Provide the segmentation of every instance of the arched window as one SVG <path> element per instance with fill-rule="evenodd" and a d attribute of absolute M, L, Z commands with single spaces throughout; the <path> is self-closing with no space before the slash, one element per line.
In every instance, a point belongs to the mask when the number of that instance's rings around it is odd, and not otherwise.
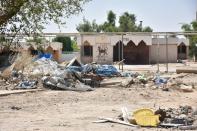
<path fill-rule="evenodd" d="M 181 43 L 178 47 L 178 53 L 186 53 L 186 47 L 184 43 Z"/>
<path fill-rule="evenodd" d="M 85 41 L 83 47 L 83 56 L 85 56 L 89 57 L 93 56 L 93 48 L 88 41 Z"/>

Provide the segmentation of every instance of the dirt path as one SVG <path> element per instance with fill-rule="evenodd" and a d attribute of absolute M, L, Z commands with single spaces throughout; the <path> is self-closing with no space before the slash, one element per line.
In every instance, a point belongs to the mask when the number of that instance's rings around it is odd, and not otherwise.
<path fill-rule="evenodd" d="M 0 97 L 0 131 L 30 131 L 34 130 L 49 131 L 77 131 L 75 130 L 82 131 L 121 131 L 126 131 L 137 130 L 134 128 L 110 123 L 96 124 L 91 122 L 94 121 L 100 116 L 113 117 L 117 116 L 121 113 L 120 108 L 126 106 L 130 112 L 138 108 L 147 107 L 158 109 L 159 107 L 163 108 L 172 107 L 177 107 L 180 105 L 189 105 L 193 107 L 197 107 L 197 91 L 190 93 L 184 93 L 176 91 L 171 91 L 167 92 L 159 90 L 143 89 L 122 88 L 118 87 L 116 88 L 112 88 L 99 88 L 94 91 L 90 92 L 82 92 L 84 93 L 65 91 L 47 91 L 14 95 Z M 140 130 L 159 130 L 157 129 L 141 128 Z M 19 107 L 19 109 L 12 109 L 12 107 Z"/>

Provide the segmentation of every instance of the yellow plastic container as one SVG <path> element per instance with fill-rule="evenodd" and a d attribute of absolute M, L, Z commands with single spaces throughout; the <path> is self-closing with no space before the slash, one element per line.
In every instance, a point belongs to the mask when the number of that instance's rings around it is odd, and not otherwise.
<path fill-rule="evenodd" d="M 154 113 L 151 109 L 143 108 L 141 109 L 139 109 L 134 112 L 133 111 L 133 116 L 137 116 L 146 115 L 154 115 Z"/>
<path fill-rule="evenodd" d="M 159 115 L 154 115 L 154 112 L 150 109 L 140 109 L 136 111 L 133 113 L 133 115 L 135 120 L 138 125 L 143 126 L 150 126 L 155 127 L 160 123 L 159 119 Z"/>

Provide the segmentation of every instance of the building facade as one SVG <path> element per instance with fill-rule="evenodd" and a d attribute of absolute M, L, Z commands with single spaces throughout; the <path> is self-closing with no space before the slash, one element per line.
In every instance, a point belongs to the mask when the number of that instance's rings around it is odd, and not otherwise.
<path fill-rule="evenodd" d="M 184 38 L 169 37 L 167 38 L 153 38 L 152 36 L 146 35 L 132 35 L 128 34 L 123 36 L 121 35 L 112 35 L 99 34 L 95 35 L 81 35 L 77 38 L 77 42 L 80 47 L 80 56 L 81 62 L 85 64 L 87 63 L 96 62 L 102 64 L 112 64 L 113 62 L 120 61 L 124 59 L 124 63 L 127 64 L 153 64 L 158 62 L 163 63 L 167 62 L 174 63 L 179 59 L 183 60 L 188 58 L 189 46 L 189 40 Z"/>

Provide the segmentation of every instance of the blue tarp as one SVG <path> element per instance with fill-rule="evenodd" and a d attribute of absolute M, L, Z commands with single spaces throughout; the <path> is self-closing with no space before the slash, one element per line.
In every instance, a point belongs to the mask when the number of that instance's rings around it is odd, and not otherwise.
<path fill-rule="evenodd" d="M 49 59 L 53 58 L 52 57 L 52 54 L 48 53 L 42 53 L 44 54 L 40 54 L 39 53 L 38 58 L 44 58 L 42 57 Z"/>
<path fill-rule="evenodd" d="M 119 72 L 118 71 L 114 66 L 110 65 L 103 65 L 99 66 L 96 70 L 96 74 L 100 75 L 101 76 L 105 76 L 109 77 L 115 75 L 117 75 Z"/>
<path fill-rule="evenodd" d="M 87 65 L 83 65 L 82 68 L 82 73 L 86 73 L 85 74 L 93 71 L 94 69 L 93 70 L 93 65 L 89 64 L 85 64 Z"/>
<path fill-rule="evenodd" d="M 84 73 L 86 74 L 92 72 L 98 75 L 103 76 L 109 77 L 115 75 L 119 74 L 118 70 L 112 65 L 95 65 L 87 64 L 81 67 L 73 66 L 66 67 L 68 68 L 66 69 L 69 69 L 71 71 L 75 72 L 75 71 Z"/>
<path fill-rule="evenodd" d="M 76 66 L 70 66 L 66 68 L 70 70 L 73 72 L 78 71 L 76 72 L 80 72 L 84 69 L 82 67 Z"/>

